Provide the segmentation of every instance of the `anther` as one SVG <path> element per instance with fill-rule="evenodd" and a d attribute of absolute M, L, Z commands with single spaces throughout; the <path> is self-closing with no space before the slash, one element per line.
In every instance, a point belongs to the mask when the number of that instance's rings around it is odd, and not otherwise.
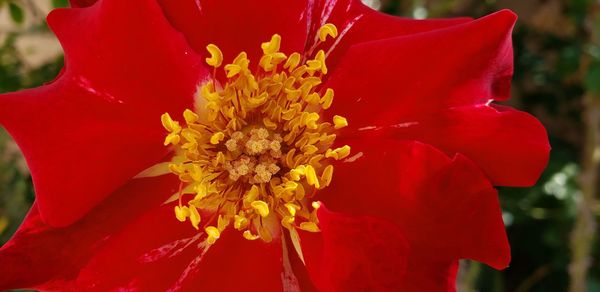
<path fill-rule="evenodd" d="M 302 222 L 299 227 L 300 227 L 300 229 L 311 232 L 319 232 L 320 230 L 318 226 L 313 222 Z"/>
<path fill-rule="evenodd" d="M 279 51 L 281 42 L 281 36 L 277 34 L 274 34 L 269 42 L 265 42 L 261 44 L 261 47 L 265 55 L 272 54 Z"/>
<path fill-rule="evenodd" d="M 345 127 L 348 126 L 348 122 L 347 119 L 341 116 L 337 115 L 336 114 L 333 118 L 334 126 L 335 129 L 340 129 Z"/>
<path fill-rule="evenodd" d="M 318 32 L 319 40 L 322 42 L 324 42 L 328 36 L 334 38 L 336 38 L 338 35 L 337 27 L 331 23 L 327 23 L 320 28 Z"/>
<path fill-rule="evenodd" d="M 218 144 L 223 140 L 225 136 L 224 133 L 220 132 L 217 132 L 212 135 L 210 139 L 210 143 L 214 145 Z"/>
<path fill-rule="evenodd" d="M 209 244 L 213 244 L 217 241 L 216 240 L 220 238 L 220 233 L 219 229 L 213 226 L 209 226 L 205 228 L 205 231 L 207 235 L 207 241 Z"/>
<path fill-rule="evenodd" d="M 210 54 L 211 56 L 210 58 L 206 58 L 206 62 L 207 64 L 216 68 L 220 67 L 222 63 L 223 59 L 223 55 L 221 51 L 217 46 L 213 44 L 209 44 L 206 48 Z"/>
<path fill-rule="evenodd" d="M 259 213 L 261 217 L 267 217 L 269 214 L 269 207 L 267 203 L 263 201 L 258 200 L 251 203 L 251 206 Z"/>

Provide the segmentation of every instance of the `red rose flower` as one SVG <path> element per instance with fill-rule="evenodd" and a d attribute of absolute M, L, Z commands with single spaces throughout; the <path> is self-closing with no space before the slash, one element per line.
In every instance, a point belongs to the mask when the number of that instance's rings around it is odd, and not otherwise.
<path fill-rule="evenodd" d="M 0 251 L 0 289 L 86 290 L 301 291 L 453 291 L 458 258 L 474 259 L 499 269 L 508 266 L 510 255 L 494 185 L 527 186 L 534 183 L 547 162 L 549 148 L 544 128 L 530 115 L 491 103 L 508 99 L 512 67 L 511 31 L 516 15 L 506 10 L 477 20 L 464 19 L 415 21 L 383 15 L 353 0 L 281 1 L 126 1 L 72 1 L 75 8 L 54 10 L 47 19 L 65 50 L 65 69 L 55 81 L 42 87 L 0 96 L 0 121 L 18 142 L 29 164 L 36 190 L 36 201 L 20 229 Z M 162 175 L 166 164 L 174 175 Z"/>

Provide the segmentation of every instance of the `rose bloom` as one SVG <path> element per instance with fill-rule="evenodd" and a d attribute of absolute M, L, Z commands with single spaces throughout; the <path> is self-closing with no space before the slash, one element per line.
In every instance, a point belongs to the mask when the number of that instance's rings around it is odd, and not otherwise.
<path fill-rule="evenodd" d="M 509 264 L 510 255 L 495 186 L 531 186 L 547 163 L 549 147 L 545 130 L 532 116 L 494 103 L 508 99 L 513 68 L 511 34 L 516 18 L 511 11 L 502 11 L 480 19 L 411 20 L 383 15 L 354 0 L 279 0 L 73 1 L 72 8 L 54 10 L 47 19 L 65 50 L 65 68 L 54 81 L 41 87 L 0 96 L 0 120 L 22 149 L 32 173 L 37 199 L 15 236 L 0 249 L 0 289 L 28 288 L 46 290 L 89 291 L 135 290 L 150 291 L 454 291 L 458 259 L 473 259 L 500 270 Z"/>

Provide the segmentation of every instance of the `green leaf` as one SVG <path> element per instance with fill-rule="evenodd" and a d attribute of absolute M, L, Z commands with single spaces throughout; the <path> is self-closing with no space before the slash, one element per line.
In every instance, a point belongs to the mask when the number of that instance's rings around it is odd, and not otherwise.
<path fill-rule="evenodd" d="M 600 60 L 595 60 L 590 66 L 588 71 L 585 77 L 585 86 L 587 90 L 595 94 L 600 94 Z"/>
<path fill-rule="evenodd" d="M 69 3 L 68 4 L 68 0 L 52 0 L 52 4 L 54 8 L 68 7 Z"/>
<path fill-rule="evenodd" d="M 24 19 L 24 15 L 23 10 L 21 7 L 16 4 L 12 2 L 10 2 L 9 5 L 9 9 L 10 15 L 13 21 L 19 24 L 23 23 Z"/>

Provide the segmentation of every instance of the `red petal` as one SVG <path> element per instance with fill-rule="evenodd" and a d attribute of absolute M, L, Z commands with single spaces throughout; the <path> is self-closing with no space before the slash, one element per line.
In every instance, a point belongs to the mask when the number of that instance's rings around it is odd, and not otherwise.
<path fill-rule="evenodd" d="M 19 288 L 32 288 L 45 289 L 60 288 L 64 285 L 73 285 L 79 271 L 94 255 L 104 243 L 130 223 L 150 210 L 156 210 L 169 196 L 175 192 L 178 183 L 176 178 L 168 176 L 158 178 L 134 180 L 121 188 L 79 221 L 65 228 L 54 228 L 43 222 L 38 210 L 39 205 L 35 204 L 19 229 L 9 242 L 0 249 L 0 262 L 10 267 L 0 279 L 0 290 Z M 177 224 L 174 229 L 155 230 L 148 235 L 160 234 L 182 229 L 181 238 L 189 236 L 190 226 L 186 224 Z M 173 214 L 171 209 L 171 215 L 163 219 L 164 223 L 171 222 Z"/>
<path fill-rule="evenodd" d="M 451 155 L 461 153 L 468 157 L 483 169 L 494 185 L 519 186 L 529 186 L 534 185 L 539 176 L 546 166 L 548 161 L 550 148 L 546 131 L 539 121 L 529 114 L 504 107 L 497 107 L 480 106 L 476 107 L 459 107 L 441 111 L 417 121 L 408 127 L 397 127 L 388 129 L 392 136 L 402 139 L 419 140 L 433 145 Z"/>
<path fill-rule="evenodd" d="M 175 1 L 159 0 L 165 12 L 175 27 L 184 33 L 196 51 L 204 53 L 207 43 L 215 43 L 223 50 L 227 61 L 231 60 L 241 51 L 247 51 L 252 61 L 257 62 L 260 55 L 260 43 L 269 40 L 272 34 L 277 33 L 283 36 L 282 51 L 286 53 L 301 52 L 313 45 L 319 27 L 328 22 L 336 24 L 340 32 L 346 30 L 327 61 L 333 69 L 350 45 L 362 42 L 431 30 L 466 22 L 468 18 L 437 20 L 416 20 L 394 17 L 372 10 L 357 0 L 331 1 L 300 1 L 286 2 L 271 0 L 257 4 L 250 1 L 201 1 L 193 0 Z M 334 42 L 328 42 L 326 49 Z M 220 23 L 216 27 L 213 23 Z"/>
<path fill-rule="evenodd" d="M 184 39 L 169 26 L 157 4 L 150 0 L 125 2 L 113 0 L 106 0 L 86 9 L 61 9 L 53 11 L 48 18 L 49 23 L 60 39 L 66 54 L 66 70 L 55 83 L 39 88 L 0 96 L 0 121 L 16 140 L 26 156 L 35 184 L 39 210 L 44 220 L 52 226 L 65 226 L 75 221 L 127 180 L 164 157 L 166 148 L 161 145 L 165 132 L 160 123 L 160 115 L 165 112 L 178 114 L 191 105 L 198 81 L 206 75 L 199 58 L 188 48 Z M 131 15 L 136 16 L 133 22 Z"/>
<path fill-rule="evenodd" d="M 316 2 L 312 10 L 313 17 L 313 21 L 309 38 L 310 46 L 313 42 L 319 28 L 326 23 L 332 23 L 336 25 L 340 34 L 339 41 L 329 40 L 323 45 L 318 47 L 326 51 L 330 49 L 335 42 L 336 44 L 327 59 L 328 66 L 334 68 L 343 59 L 346 52 L 351 46 L 360 43 L 394 37 L 425 32 L 468 22 L 470 18 L 439 19 L 417 20 L 393 16 L 382 13 L 372 9 L 363 4 L 361 0 L 322 0 Z"/>
<path fill-rule="evenodd" d="M 517 113 L 498 115 L 487 114 L 485 120 L 499 126 L 493 127 L 476 120 L 480 115 L 466 106 L 474 106 L 479 110 L 492 100 L 505 99 L 509 94 L 510 77 L 512 73 L 512 52 L 510 34 L 515 18 L 513 12 L 503 11 L 469 23 L 420 34 L 357 45 L 352 48 L 327 84 L 336 90 L 337 99 L 329 113 L 346 116 L 351 126 L 343 130 L 342 135 L 349 136 L 364 135 L 382 135 L 401 130 L 410 134 L 396 135 L 405 139 L 425 141 L 451 154 L 458 153 L 465 154 L 483 168 L 494 184 L 502 185 L 521 186 L 533 184 L 546 165 L 548 146 L 545 130 L 533 119 Z M 479 126 L 478 141 L 467 140 L 469 134 L 467 127 L 451 134 L 445 128 L 438 130 L 424 128 L 449 122 L 462 123 L 470 119 Z M 443 118 L 445 111 L 451 111 L 465 105 L 464 114 L 452 121 Z M 404 128 L 420 128 L 416 131 L 404 131 Z M 526 130 L 531 132 L 530 137 L 523 139 Z M 435 131 L 437 136 L 423 136 Z M 499 131 L 503 135 L 494 141 Z M 458 48 L 451 51 L 446 48 Z"/>
<path fill-rule="evenodd" d="M 460 154 L 451 159 L 431 146 L 415 142 L 402 142 L 395 140 L 366 140 L 350 139 L 342 142 L 352 146 L 354 158 L 338 164 L 334 170 L 334 179 L 332 185 L 322 191 L 317 198 L 333 210 L 356 215 L 368 215 L 379 216 L 396 223 L 411 245 L 411 253 L 417 253 L 421 260 L 451 262 L 460 258 L 468 258 L 484 262 L 495 268 L 505 268 L 509 262 L 510 254 L 496 191 L 481 172 L 478 167 Z"/>
<path fill-rule="evenodd" d="M 417 291 L 456 292 L 456 278 L 458 270 L 458 261 L 450 262 L 428 262 L 422 259 L 416 258 L 411 258 L 405 277 L 406 281 L 402 282 L 403 286 L 399 291 Z"/>
<path fill-rule="evenodd" d="M 260 46 L 262 42 L 269 41 L 272 35 L 276 33 L 282 36 L 281 51 L 286 53 L 303 52 L 306 40 L 307 30 L 306 0 L 294 1 L 264 0 L 259 2 L 251 1 L 227 0 L 180 0 L 176 1 L 168 0 L 160 0 L 161 5 L 172 24 L 185 35 L 191 45 L 200 53 L 206 54 L 206 46 L 210 43 L 214 43 L 224 52 L 225 62 L 229 62 L 241 52 L 246 51 L 252 63 L 257 64 L 262 53 Z"/>
<path fill-rule="evenodd" d="M 319 291 L 395 291 L 395 288 L 401 287 L 406 269 L 409 250 L 407 241 L 395 225 L 386 220 L 368 216 L 350 216 L 330 212 L 323 207 L 319 211 L 319 217 L 321 233 L 313 234 L 301 231 L 301 243 L 307 269 L 316 286 Z"/>
<path fill-rule="evenodd" d="M 512 66 L 512 51 L 510 34 L 516 18 L 512 12 L 506 10 L 468 23 L 428 32 L 355 45 L 348 51 L 343 60 L 326 85 L 335 90 L 337 98 L 329 112 L 347 114 L 354 125 L 369 126 L 393 122 L 449 107 L 467 105 L 485 104 L 492 100 L 504 99 L 508 97 Z"/>
<path fill-rule="evenodd" d="M 10 242 L 0 250 L 0 262 L 12 267 L 0 279 L 0 289 L 31 288 L 46 290 L 103 291 L 123 289 L 148 291 L 174 289 L 210 291 L 236 291 L 244 287 L 259 291 L 281 291 L 282 284 L 281 241 L 275 240 L 269 244 L 258 241 L 247 241 L 236 231 L 226 232 L 202 258 L 202 249 L 198 247 L 199 240 L 189 240 L 200 234 L 188 223 L 181 223 L 175 219 L 172 204 L 162 205 L 165 199 L 176 191 L 177 182 L 172 176 L 133 181 L 106 200 L 82 219 L 66 228 L 53 228 L 43 223 L 35 206 L 20 229 Z M 229 280 L 234 274 L 236 281 Z"/>
<path fill-rule="evenodd" d="M 174 219 L 173 206 L 169 205 L 140 217 L 120 232 L 116 234 L 95 254 L 93 258 L 82 270 L 75 285 L 84 289 L 93 288 L 102 291 L 114 290 L 125 287 L 140 291 L 154 290 L 159 291 L 240 291 L 244 289 L 255 291 L 279 291 L 283 288 L 281 276 L 282 270 L 282 246 L 279 239 L 267 244 L 261 241 L 249 241 L 243 238 L 240 233 L 234 230 L 226 231 L 218 242 L 205 252 L 199 245 L 200 241 L 189 241 L 197 233 L 189 223 L 184 224 Z"/>
<path fill-rule="evenodd" d="M 387 220 L 375 217 L 365 216 L 351 216 L 331 212 L 324 208 L 319 211 L 320 225 L 322 229 L 321 233 L 301 233 L 301 241 L 306 267 L 297 261 L 295 270 L 307 269 L 319 291 L 365 291 L 369 290 L 386 291 L 455 291 L 457 261 L 435 260 L 421 257 L 418 253 L 411 251 L 408 243 L 397 226 Z"/>
<path fill-rule="evenodd" d="M 185 291 L 283 291 L 284 285 L 283 281 L 282 246 L 280 239 L 275 239 L 268 244 L 260 240 L 250 241 L 243 238 L 240 232 L 230 229 L 208 252 L 198 267 L 195 275 L 189 275 L 180 287 Z"/>

